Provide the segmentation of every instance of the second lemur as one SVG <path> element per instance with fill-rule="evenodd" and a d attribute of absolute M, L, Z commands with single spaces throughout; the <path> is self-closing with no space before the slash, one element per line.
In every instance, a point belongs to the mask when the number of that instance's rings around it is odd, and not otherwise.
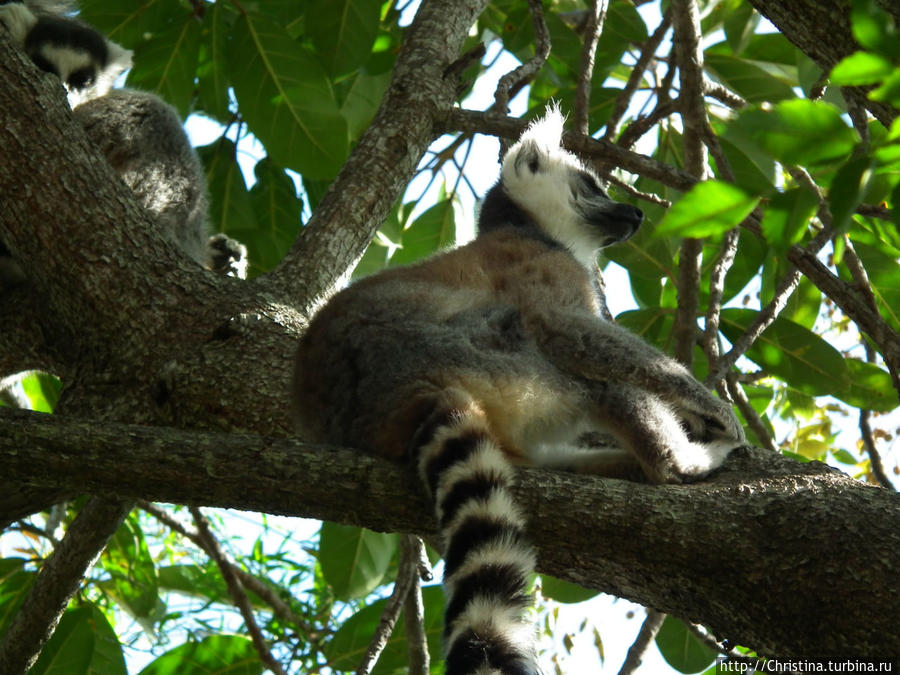
<path fill-rule="evenodd" d="M 513 464 L 533 464 L 608 475 L 638 465 L 653 482 L 671 483 L 701 479 L 744 442 L 744 433 L 730 406 L 703 387 L 686 368 L 598 314 L 599 300 L 593 280 L 598 249 L 631 237 L 644 217 L 636 207 L 611 201 L 592 172 L 561 146 L 563 119 L 553 110 L 529 128 L 505 156 L 499 181 L 487 194 L 480 214 L 478 236 L 472 243 L 410 266 L 387 270 L 358 282 L 334 296 L 313 319 L 297 350 L 294 383 L 295 412 L 301 433 L 309 440 L 356 448 L 394 458 L 409 457 L 433 502 L 444 541 L 446 606 L 445 631 L 446 675 L 536 675 L 535 630 L 527 616 L 529 575 L 534 571 L 535 555 L 524 534 L 526 517 L 512 499 Z M 587 433 L 612 434 L 621 448 L 585 449 L 581 441 Z"/>
<path fill-rule="evenodd" d="M 115 80 L 131 66 L 131 52 L 111 41 L 91 26 L 65 15 L 69 4 L 50 0 L 0 3 L 0 20 L 14 40 L 42 70 L 58 76 L 67 90 L 67 96 L 75 118 L 83 127 L 89 139 L 104 155 L 158 225 L 162 233 L 199 264 L 219 272 L 242 278 L 246 276 L 247 252 L 243 245 L 223 235 L 209 236 L 207 188 L 203 167 L 188 140 L 176 111 L 156 95 L 131 89 L 112 89 Z"/>

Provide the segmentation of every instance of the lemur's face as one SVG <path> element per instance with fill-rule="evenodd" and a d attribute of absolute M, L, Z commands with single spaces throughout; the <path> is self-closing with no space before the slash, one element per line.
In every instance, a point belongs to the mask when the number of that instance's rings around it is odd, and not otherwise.
<path fill-rule="evenodd" d="M 69 103 L 72 109 L 83 102 L 106 94 L 112 87 L 116 78 L 131 65 L 131 52 L 108 40 L 100 33 L 89 26 L 67 17 L 40 16 L 26 37 L 25 48 L 34 63 L 43 70 L 58 76 L 67 90 Z"/>
<path fill-rule="evenodd" d="M 543 231 L 568 248 L 586 265 L 593 265 L 598 250 L 611 244 L 626 240 L 635 233 L 643 219 L 641 210 L 628 204 L 616 202 L 610 199 L 594 173 L 575 156 L 560 147 L 563 120 L 558 111 L 551 109 L 546 117 L 531 125 L 507 154 L 502 168 L 502 184 L 509 197 L 531 216 Z"/>

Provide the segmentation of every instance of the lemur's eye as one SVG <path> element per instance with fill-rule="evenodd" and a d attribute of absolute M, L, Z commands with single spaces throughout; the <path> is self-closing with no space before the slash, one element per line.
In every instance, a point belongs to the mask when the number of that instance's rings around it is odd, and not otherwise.
<path fill-rule="evenodd" d="M 529 158 L 527 166 L 532 173 L 537 173 L 539 169 L 539 162 L 536 156 L 531 156 L 533 157 Z"/>
<path fill-rule="evenodd" d="M 579 177 L 582 185 L 582 189 L 586 192 L 597 194 L 606 197 L 607 195 L 603 189 L 592 175 L 588 173 L 580 173 Z"/>

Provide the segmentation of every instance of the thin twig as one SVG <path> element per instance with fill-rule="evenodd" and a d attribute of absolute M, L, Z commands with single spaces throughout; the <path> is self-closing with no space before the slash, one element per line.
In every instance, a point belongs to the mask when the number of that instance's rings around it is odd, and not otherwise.
<path fill-rule="evenodd" d="M 725 276 L 733 264 L 737 250 L 740 233 L 739 228 L 732 228 L 724 237 L 720 255 L 713 268 L 710 279 L 709 298 L 705 320 L 705 326 L 703 338 L 703 348 L 709 363 L 709 371 L 716 371 L 719 355 L 719 347 L 718 336 L 720 321 L 720 316 L 724 294 Z"/>
<path fill-rule="evenodd" d="M 644 75 L 671 23 L 670 10 L 667 8 L 659 25 L 643 46 L 637 61 L 630 74 L 622 93 L 617 97 L 613 111 L 606 124 L 606 130 L 604 134 L 604 140 L 613 141 L 618 133 L 620 123 L 628 108 L 642 80 Z"/>
<path fill-rule="evenodd" d="M 574 127 L 576 132 L 589 135 L 590 94 L 592 81 L 597 43 L 604 24 L 609 0 L 590 0 L 587 24 L 583 43 L 574 104 Z"/>
<path fill-rule="evenodd" d="M 862 408 L 859 412 L 859 419 L 858 423 L 864 447 L 870 459 L 870 465 L 872 473 L 880 486 L 893 491 L 897 491 L 897 489 L 893 484 L 888 477 L 883 464 L 880 453 L 878 452 L 873 433 L 869 421 L 870 415 L 870 411 Z"/>
<path fill-rule="evenodd" d="M 431 571 L 425 551 L 425 546 L 421 539 L 413 535 L 405 535 L 401 541 L 401 550 L 407 546 L 415 563 L 415 572 L 412 576 L 412 584 L 407 594 L 403 607 L 408 648 L 408 659 L 409 675 L 428 675 L 430 668 L 430 656 L 427 643 L 424 608 L 420 579 L 423 579 L 423 570 L 429 580 L 431 576 Z M 421 565 L 424 559 L 426 565 Z"/>
<path fill-rule="evenodd" d="M 778 450 L 776 443 L 761 418 L 752 406 L 743 388 L 738 381 L 738 373 L 731 372 L 726 375 L 725 379 L 728 395 L 740 411 L 750 428 L 754 433 L 763 447 L 774 452 Z"/>
<path fill-rule="evenodd" d="M 410 590 L 419 578 L 418 573 L 419 556 L 418 551 L 405 538 L 401 540 L 401 551 L 397 577 L 391 594 L 382 613 L 379 624 L 360 665 L 357 669 L 356 675 L 369 675 L 377 660 L 387 643 L 392 633 Z"/>
<path fill-rule="evenodd" d="M 631 675 L 641 664 L 644 656 L 659 630 L 666 616 L 664 613 L 648 608 L 646 617 L 634 642 L 629 649 L 624 662 L 619 671 L 619 675 Z"/>
<path fill-rule="evenodd" d="M 507 114 L 509 110 L 508 105 L 514 93 L 527 83 L 532 80 L 546 61 L 551 49 L 549 30 L 546 24 L 540 0 L 528 0 L 536 38 L 536 51 L 534 56 L 528 61 L 500 78 L 495 93 L 495 101 L 491 110 L 498 113 Z"/>
<path fill-rule="evenodd" d="M 274 658 L 253 614 L 253 609 L 241 582 L 235 573 L 234 568 L 211 531 L 208 521 L 199 508 L 192 506 L 189 509 L 194 519 L 197 529 L 198 536 L 205 542 L 204 548 L 217 565 L 221 573 L 233 602 L 240 611 L 253 644 L 263 663 L 277 675 L 287 675 L 280 663 Z"/>
<path fill-rule="evenodd" d="M 270 588 L 252 574 L 229 562 L 232 568 L 244 586 L 258 596 L 271 607 L 275 615 L 287 623 L 297 626 L 309 640 L 314 640 L 321 636 L 321 631 L 312 627 L 291 609 L 289 605 Z M 190 529 L 173 517 L 163 509 L 152 503 L 140 499 L 138 506 L 168 527 L 191 541 L 212 558 L 212 552 L 207 547 L 207 542 L 196 530 Z"/>
<path fill-rule="evenodd" d="M 772 300 L 759 312 L 743 334 L 733 342 L 732 347 L 719 361 L 715 369 L 711 371 L 705 382 L 708 386 L 720 380 L 734 365 L 739 358 L 750 348 L 763 332 L 773 323 L 785 306 L 791 295 L 799 283 L 801 276 L 800 270 L 794 267 L 785 275 L 776 288 Z M 804 249 L 812 254 L 817 253 L 828 240 L 831 232 L 825 229 L 815 236 Z"/>
<path fill-rule="evenodd" d="M 615 185 L 628 194 L 637 198 L 656 204 L 665 208 L 671 207 L 672 202 L 652 193 L 643 192 L 622 180 L 618 178 L 613 174 L 606 174 L 602 176 L 604 180 Z"/>

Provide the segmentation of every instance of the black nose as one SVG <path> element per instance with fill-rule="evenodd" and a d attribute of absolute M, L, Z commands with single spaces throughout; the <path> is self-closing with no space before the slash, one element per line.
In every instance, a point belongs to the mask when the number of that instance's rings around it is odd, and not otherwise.
<path fill-rule="evenodd" d="M 643 220 L 644 216 L 643 212 L 639 208 L 629 205 L 622 205 L 626 208 L 624 210 L 627 215 L 625 215 L 626 219 L 632 220 L 636 225 L 640 225 Z"/>

